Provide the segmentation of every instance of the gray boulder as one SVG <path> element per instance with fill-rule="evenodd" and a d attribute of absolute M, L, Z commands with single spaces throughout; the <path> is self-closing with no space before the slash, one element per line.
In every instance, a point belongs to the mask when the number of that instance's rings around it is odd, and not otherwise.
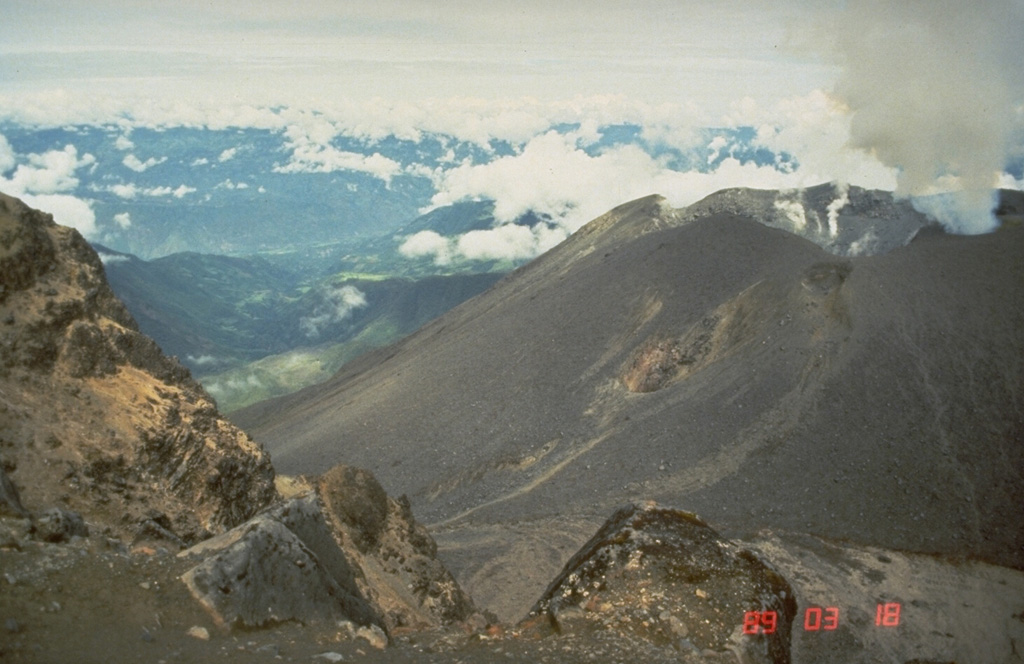
<path fill-rule="evenodd" d="M 276 506 L 236 528 L 179 554 L 201 558 L 200 562 L 181 577 L 195 598 L 208 609 L 219 625 L 251 628 L 291 620 L 307 624 L 344 620 L 389 634 L 396 628 L 431 628 L 467 619 L 476 609 L 435 555 L 436 546 L 423 527 L 413 521 L 407 502 L 390 499 L 369 472 L 339 465 L 317 480 L 315 489 Z"/>
<path fill-rule="evenodd" d="M 32 534 L 36 539 L 47 542 L 57 543 L 70 541 L 74 536 L 85 537 L 89 536 L 89 530 L 81 515 L 75 512 L 55 507 L 47 510 L 34 520 Z"/>
<path fill-rule="evenodd" d="M 212 554 L 182 577 L 192 593 L 211 613 L 219 625 L 256 627 L 291 620 L 307 623 L 347 619 L 360 625 L 381 624 L 381 617 L 366 600 L 355 583 L 357 573 L 341 553 L 322 515 L 319 502 L 313 494 L 287 502 L 218 537 L 203 543 L 183 553 L 201 555 Z"/>

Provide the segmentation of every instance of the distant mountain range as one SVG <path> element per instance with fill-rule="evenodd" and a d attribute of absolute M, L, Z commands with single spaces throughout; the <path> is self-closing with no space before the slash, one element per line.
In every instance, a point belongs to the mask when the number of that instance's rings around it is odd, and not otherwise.
<path fill-rule="evenodd" d="M 112 287 L 136 318 L 142 330 L 191 369 L 218 400 L 220 407 L 226 411 L 327 379 L 345 363 L 365 351 L 392 343 L 459 303 L 489 287 L 514 265 L 503 261 L 437 266 L 428 258 L 410 261 L 398 254 L 399 245 L 390 237 L 368 240 L 336 260 L 304 260 L 305 256 L 263 255 L 234 257 L 186 252 L 146 261 L 96 243 Z M 431 220 L 441 220 L 437 227 L 450 231 L 467 230 L 492 221 L 489 204 L 466 204 L 444 208 L 413 222 L 415 231 L 433 227 Z"/>

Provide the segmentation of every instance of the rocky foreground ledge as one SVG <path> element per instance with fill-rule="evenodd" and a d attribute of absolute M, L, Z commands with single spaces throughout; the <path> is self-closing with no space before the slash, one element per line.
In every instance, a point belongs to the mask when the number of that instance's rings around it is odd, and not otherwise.
<path fill-rule="evenodd" d="M 390 498 L 369 472 L 340 465 L 318 478 L 313 489 L 276 506 L 231 531 L 181 552 L 178 557 L 202 560 L 181 577 L 193 595 L 209 611 L 218 627 L 254 628 L 287 621 L 311 624 L 351 623 L 360 634 L 383 639 L 397 631 L 427 630 L 468 620 L 475 612 L 474 606 L 436 556 L 436 545 L 425 529 L 414 521 L 407 501 Z"/>
<path fill-rule="evenodd" d="M 568 563 L 524 619 L 514 624 L 495 624 L 491 616 L 478 612 L 432 555 L 432 540 L 410 519 L 404 502 L 386 497 L 368 472 L 339 466 L 302 493 L 271 508 L 235 529 L 176 555 L 170 547 L 142 545 L 130 549 L 95 533 L 55 544 L 27 535 L 27 519 L 6 517 L 7 535 L 0 538 L 0 654 L 5 662 L 395 662 L 426 663 L 543 662 L 760 663 L 1013 661 L 1024 632 L 1024 573 L 982 563 L 844 545 L 804 535 L 766 532 L 744 542 L 725 539 L 694 514 L 653 504 L 629 505 L 617 511 Z"/>

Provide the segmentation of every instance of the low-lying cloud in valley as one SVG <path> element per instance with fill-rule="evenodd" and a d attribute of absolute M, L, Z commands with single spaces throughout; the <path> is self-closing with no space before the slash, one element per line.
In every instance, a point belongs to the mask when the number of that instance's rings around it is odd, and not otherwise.
<path fill-rule="evenodd" d="M 350 285 L 329 287 L 320 293 L 320 301 L 315 307 L 311 315 L 302 317 L 299 322 L 300 328 L 309 339 L 317 339 L 326 327 L 342 322 L 351 315 L 354 310 L 367 306 L 368 302 L 364 293 L 354 286 Z"/>

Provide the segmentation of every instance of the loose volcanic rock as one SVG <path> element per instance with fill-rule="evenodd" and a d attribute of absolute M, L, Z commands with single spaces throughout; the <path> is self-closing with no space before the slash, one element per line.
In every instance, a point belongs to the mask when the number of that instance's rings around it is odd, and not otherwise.
<path fill-rule="evenodd" d="M 712 658 L 731 651 L 743 662 L 789 663 L 791 626 L 798 607 L 788 582 L 754 554 L 724 539 L 694 514 L 650 504 L 621 507 L 569 562 L 532 609 L 522 626 L 528 633 L 593 634 L 612 632 L 617 635 Z M 746 627 L 744 617 L 755 611 L 772 618 Z"/>
<path fill-rule="evenodd" d="M 50 508 L 42 513 L 35 521 L 33 525 L 33 534 L 35 538 L 43 541 L 56 543 L 70 541 L 74 536 L 86 537 L 90 534 L 88 528 L 80 514 L 59 508 Z"/>

